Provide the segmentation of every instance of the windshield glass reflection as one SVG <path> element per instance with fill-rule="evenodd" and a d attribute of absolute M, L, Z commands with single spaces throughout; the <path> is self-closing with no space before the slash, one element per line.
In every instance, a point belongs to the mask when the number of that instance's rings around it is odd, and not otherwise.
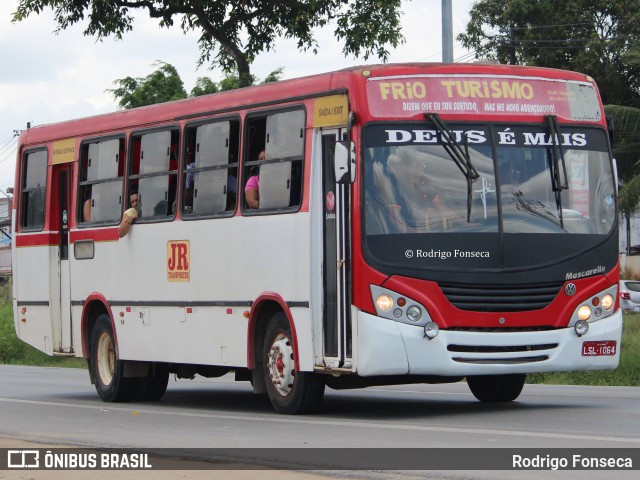
<path fill-rule="evenodd" d="M 435 130 L 400 130 L 396 124 L 392 129 L 377 125 L 366 133 L 364 209 L 366 235 L 439 232 L 498 232 L 501 227 L 504 233 L 549 233 L 604 234 L 610 232 L 615 222 L 615 203 L 613 179 L 604 130 L 594 129 L 563 129 L 559 141 L 566 168 L 566 189 L 558 190 L 553 180 L 552 142 L 544 126 L 490 127 L 452 127 L 455 134 L 469 145 L 469 156 L 479 175 L 469 191 L 467 179 L 439 142 Z"/>
<path fill-rule="evenodd" d="M 367 230 L 368 234 L 385 233 L 415 233 L 443 231 L 497 231 L 497 215 L 493 161 L 479 149 L 469 150 L 473 163 L 481 178 L 472 184 L 472 200 L 470 212 L 467 203 L 467 179 L 442 148 L 435 146 L 398 146 L 385 148 L 371 148 L 366 153 L 368 168 L 365 202 L 367 219 Z"/>

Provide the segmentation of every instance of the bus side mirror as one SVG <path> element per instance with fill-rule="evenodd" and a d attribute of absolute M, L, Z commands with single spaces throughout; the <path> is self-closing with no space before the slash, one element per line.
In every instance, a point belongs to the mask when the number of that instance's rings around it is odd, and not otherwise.
<path fill-rule="evenodd" d="M 336 183 L 341 184 L 349 184 L 355 182 L 355 174 L 356 170 L 355 165 L 355 146 L 354 142 L 342 141 L 336 143 L 335 148 L 334 157 L 335 175 Z"/>

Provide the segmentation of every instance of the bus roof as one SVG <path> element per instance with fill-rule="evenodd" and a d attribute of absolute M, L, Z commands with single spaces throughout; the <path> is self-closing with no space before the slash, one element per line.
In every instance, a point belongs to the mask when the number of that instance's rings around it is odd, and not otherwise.
<path fill-rule="evenodd" d="M 35 145 L 62 138 L 93 135 L 98 136 L 129 129 L 151 127 L 157 124 L 236 112 L 248 107 L 265 106 L 341 92 L 345 93 L 356 84 L 378 77 L 393 76 L 401 77 L 421 74 L 436 75 L 514 75 L 594 83 L 590 77 L 579 73 L 547 68 L 505 65 L 490 63 L 447 64 L 443 63 L 404 63 L 355 66 L 340 70 L 201 96 L 157 104 L 33 127 L 20 133 L 20 145 Z"/>

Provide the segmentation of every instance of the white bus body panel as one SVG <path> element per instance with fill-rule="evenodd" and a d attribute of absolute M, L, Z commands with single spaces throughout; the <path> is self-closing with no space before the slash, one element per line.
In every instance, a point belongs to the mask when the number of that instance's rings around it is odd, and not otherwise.
<path fill-rule="evenodd" d="M 622 327 L 622 313 L 620 309 L 609 317 L 590 323 L 589 333 L 579 338 L 572 328 L 538 332 L 480 333 L 441 330 L 435 339 L 426 338 L 422 327 L 404 324 L 362 312 L 358 313 L 358 354 L 357 373 L 362 376 L 389 375 L 428 375 L 457 376 L 583 370 L 613 369 L 618 365 Z M 508 346 L 558 344 L 554 349 L 520 352 L 478 353 L 451 352 L 446 348 L 450 344 L 470 346 Z M 582 342 L 587 341 L 599 341 L 616 340 L 618 347 L 614 356 L 582 356 Z M 515 358 L 538 357 L 548 355 L 548 360 L 536 361 L 508 361 Z"/>
<path fill-rule="evenodd" d="M 250 310 L 249 303 L 268 293 L 278 294 L 285 302 L 309 302 L 309 214 L 304 213 L 246 218 L 240 216 L 208 220 L 180 221 L 133 226 L 129 234 L 118 241 L 96 242 L 94 259 L 72 260 L 72 278 L 90 279 L 82 282 L 72 282 L 72 299 L 81 301 L 97 293 L 113 304 L 112 313 L 121 359 L 247 367 L 248 320 L 243 313 Z M 296 307 L 291 309 L 297 336 L 300 366 L 304 370 L 313 370 L 313 357 L 309 307 Z M 189 282 L 170 282 L 167 275 L 168 241 L 188 240 L 190 248 Z M 74 307 L 74 337 L 78 343 L 82 308 Z M 220 305 L 188 306 L 191 302 L 214 302 Z"/>
<path fill-rule="evenodd" d="M 27 343 L 52 356 L 56 345 L 60 343 L 60 320 L 59 316 L 60 288 L 59 277 L 56 282 L 52 280 L 50 272 L 58 272 L 58 246 L 21 247 L 17 249 L 14 244 L 13 264 L 15 272 L 13 278 L 14 298 L 26 303 L 22 305 L 14 304 L 14 315 L 16 330 L 18 337 Z"/>

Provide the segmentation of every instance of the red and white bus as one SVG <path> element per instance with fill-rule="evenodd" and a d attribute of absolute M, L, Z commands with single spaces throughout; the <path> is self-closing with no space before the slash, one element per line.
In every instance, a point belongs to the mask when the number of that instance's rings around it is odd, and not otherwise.
<path fill-rule="evenodd" d="M 479 401 L 502 402 L 517 399 L 529 372 L 614 369 L 619 361 L 622 318 L 618 303 L 618 238 L 615 170 L 602 103 L 593 80 L 583 74 L 539 68 L 473 64 L 401 64 L 367 66 L 33 128 L 21 133 L 16 176 L 13 248 L 15 328 L 21 339 L 48 354 L 86 357 L 98 394 L 106 401 L 153 400 L 164 396 L 170 372 L 178 378 L 213 377 L 235 372 L 235 379 L 251 381 L 255 392 L 266 393 L 277 412 L 305 413 L 318 409 L 326 386 L 337 389 L 389 384 L 466 381 Z M 137 217 L 126 237 L 118 237 L 118 227 L 133 191 L 138 194 Z M 245 183 L 259 173 L 259 209 L 246 206 Z"/>

